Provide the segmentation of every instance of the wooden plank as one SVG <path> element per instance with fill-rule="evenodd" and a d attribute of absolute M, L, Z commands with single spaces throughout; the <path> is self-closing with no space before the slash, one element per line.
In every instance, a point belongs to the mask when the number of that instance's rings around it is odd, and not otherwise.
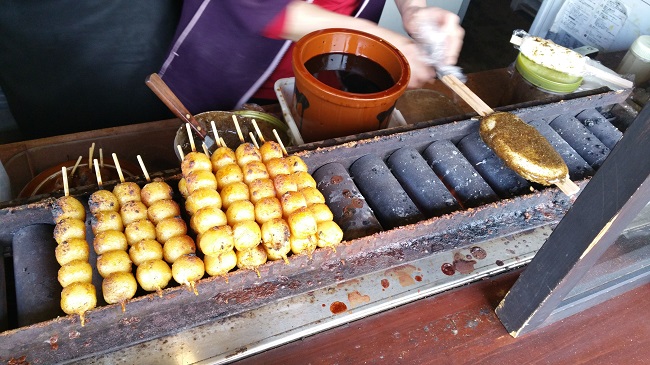
<path fill-rule="evenodd" d="M 575 365 L 608 364 L 642 364 L 650 355 L 650 317 L 646 314 L 650 303 L 650 283 L 595 307 L 590 311 L 581 313 L 520 338 L 511 338 L 492 311 L 517 278 L 517 273 L 511 272 L 412 303 L 309 337 L 267 351 L 239 361 L 236 365 L 261 364 L 533 364 L 571 364 Z"/>
<path fill-rule="evenodd" d="M 603 164 L 578 197 L 573 205 L 496 310 L 498 316 L 510 334 L 515 337 L 538 328 L 549 316 L 572 289 L 650 200 L 650 107 L 646 106 L 615 147 Z"/>

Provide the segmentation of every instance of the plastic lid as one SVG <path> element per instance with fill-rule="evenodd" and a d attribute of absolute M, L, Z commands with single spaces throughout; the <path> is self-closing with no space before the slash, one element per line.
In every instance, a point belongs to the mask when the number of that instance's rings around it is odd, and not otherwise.
<path fill-rule="evenodd" d="M 516 59 L 515 66 L 522 77 L 534 85 L 545 90 L 557 93 L 570 93 L 574 91 L 582 84 L 583 78 L 578 76 L 574 76 L 544 67 L 532 61 L 520 53 Z"/>
<path fill-rule="evenodd" d="M 637 38 L 633 43 L 630 48 L 630 49 L 637 57 L 641 59 L 645 62 L 650 62 L 650 35 L 642 35 Z"/>

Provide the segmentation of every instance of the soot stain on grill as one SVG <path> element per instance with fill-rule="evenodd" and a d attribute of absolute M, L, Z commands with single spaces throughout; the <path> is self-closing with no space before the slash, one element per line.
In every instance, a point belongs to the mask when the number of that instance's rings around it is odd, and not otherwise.
<path fill-rule="evenodd" d="M 330 307 L 330 311 L 334 314 L 339 314 L 345 312 L 347 309 L 347 307 L 345 303 L 338 301 L 334 301 L 336 302 L 331 303 Z"/>

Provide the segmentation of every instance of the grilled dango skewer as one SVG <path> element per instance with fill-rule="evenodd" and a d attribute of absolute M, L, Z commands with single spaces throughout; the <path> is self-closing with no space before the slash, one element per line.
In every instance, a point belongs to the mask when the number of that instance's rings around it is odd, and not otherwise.
<path fill-rule="evenodd" d="M 134 297 L 137 290 L 137 282 L 132 272 L 114 272 L 103 279 L 102 284 L 102 293 L 105 300 L 108 304 L 121 303 L 122 312 L 124 312 L 126 301 Z"/>
<path fill-rule="evenodd" d="M 173 217 L 164 219 L 158 223 L 155 227 L 156 236 L 156 240 L 162 244 L 163 244 L 170 238 L 176 236 L 183 235 L 187 234 L 187 226 L 184 220 L 180 217 Z"/>
<path fill-rule="evenodd" d="M 221 167 L 216 171 L 215 175 L 217 182 L 217 187 L 219 191 L 231 183 L 244 181 L 244 174 L 241 167 L 235 163 L 231 163 Z"/>
<path fill-rule="evenodd" d="M 119 231 L 110 230 L 98 233 L 94 238 L 93 243 L 94 250 L 97 255 L 100 255 L 106 252 L 114 250 L 122 250 L 124 251 L 128 249 L 128 242 L 126 236 L 123 232 Z"/>
<path fill-rule="evenodd" d="M 96 191 L 91 194 L 88 200 L 89 209 L 92 214 L 103 211 L 119 211 L 120 205 L 119 201 L 115 195 L 110 191 L 101 189 Z"/>
<path fill-rule="evenodd" d="M 191 172 L 199 170 L 212 171 L 212 163 L 210 157 L 203 153 L 194 151 L 185 155 L 181 163 L 181 167 L 182 175 L 185 176 L 189 175 Z"/>
<path fill-rule="evenodd" d="M 55 223 L 58 223 L 62 220 L 66 218 L 73 218 L 81 221 L 85 221 L 85 208 L 81 202 L 74 197 L 67 195 L 61 197 L 56 200 L 54 205 L 53 212 Z"/>
<path fill-rule="evenodd" d="M 250 250 L 242 251 L 236 251 L 237 267 L 241 269 L 254 270 L 259 277 L 261 277 L 258 267 L 264 264 L 267 260 L 267 255 L 266 251 L 262 245 L 259 245 L 254 248 Z"/>
<path fill-rule="evenodd" d="M 187 254 L 192 254 L 196 253 L 196 245 L 194 241 L 190 236 L 186 235 L 178 235 L 180 236 L 175 236 L 168 239 L 163 246 L 163 257 L 165 261 L 171 264 L 173 263 L 180 257 Z"/>
<path fill-rule="evenodd" d="M 132 262 L 129 255 L 126 251 L 122 250 L 113 250 L 104 253 L 97 258 L 96 264 L 97 270 L 102 277 L 105 278 L 111 274 L 117 272 L 131 272 Z"/>
<path fill-rule="evenodd" d="M 220 209 L 212 206 L 207 206 L 196 211 L 195 214 L 190 217 L 190 227 L 195 233 L 200 234 L 213 227 L 220 226 L 227 224 L 227 217 L 225 213 Z"/>
<path fill-rule="evenodd" d="M 56 224 L 54 229 L 53 234 L 55 241 L 59 244 L 70 239 L 77 238 L 81 239 L 85 239 L 86 233 L 86 229 L 85 222 L 75 218 L 70 217 L 68 218 L 63 218 L 60 222 Z"/>
<path fill-rule="evenodd" d="M 68 314 L 76 314 L 80 316 L 81 324 L 83 327 L 85 324 L 85 312 L 95 307 L 97 303 L 95 287 L 91 283 L 83 282 L 77 282 L 63 288 L 61 295 L 60 305 L 63 311 Z"/>
<path fill-rule="evenodd" d="M 261 225 L 261 230 L 263 246 L 266 251 L 268 259 L 273 260 L 283 259 L 287 264 L 288 262 L 287 256 L 291 250 L 290 240 L 291 234 L 290 227 L 284 219 L 272 219 Z"/>
<path fill-rule="evenodd" d="M 199 249 L 206 255 L 210 255 L 215 256 L 234 249 L 234 241 L 232 229 L 231 227 L 227 225 L 217 227 L 213 227 L 207 230 L 197 238 L 197 242 Z"/>
<path fill-rule="evenodd" d="M 189 254 L 179 257 L 172 265 L 172 275 L 175 281 L 180 284 L 186 286 L 198 296 L 198 291 L 195 286 L 196 282 L 204 276 L 205 272 L 205 264 L 200 258 L 193 254 Z"/>
<path fill-rule="evenodd" d="M 173 198 L 173 189 L 165 181 L 155 180 L 150 182 L 143 186 L 140 192 L 142 202 L 148 207 L 149 207 L 156 202 L 162 200 L 169 200 Z"/>
<path fill-rule="evenodd" d="M 124 230 L 124 234 L 126 238 L 129 245 L 133 245 L 138 242 L 144 239 L 156 239 L 157 235 L 156 226 L 150 221 L 147 219 L 133 222 L 127 225 Z"/>
<path fill-rule="evenodd" d="M 203 188 L 195 191 L 190 195 L 189 195 L 185 201 L 185 209 L 190 216 L 194 215 L 199 209 L 210 206 L 215 208 L 220 209 L 222 205 L 221 195 L 216 190 L 207 188 Z"/>
<path fill-rule="evenodd" d="M 123 205 L 121 205 L 119 210 L 123 225 L 126 225 L 133 222 L 138 220 L 147 219 L 147 207 L 144 203 L 140 201 L 133 200 L 127 202 Z"/>
<path fill-rule="evenodd" d="M 79 238 L 71 238 L 58 244 L 55 250 L 55 256 L 57 261 L 60 265 L 64 265 L 72 261 L 77 260 L 88 261 L 90 252 L 88 243 L 85 239 Z"/>
<path fill-rule="evenodd" d="M 57 278 L 61 286 L 64 288 L 76 282 L 83 282 L 92 283 L 92 268 L 88 261 L 84 260 L 73 260 L 60 267 Z"/>
<path fill-rule="evenodd" d="M 568 195 L 574 194 L 580 189 L 568 178 L 568 168 L 561 156 L 546 139 L 534 128 L 512 113 L 496 112 L 482 117 L 479 127 L 480 136 L 485 142 L 505 163 L 510 168 L 526 179 L 544 185 L 556 185 Z"/>
<path fill-rule="evenodd" d="M 163 259 L 163 247 L 158 241 L 150 239 L 147 239 L 139 241 L 130 247 L 128 253 L 130 258 L 134 265 L 138 266 L 144 262 L 149 260 L 158 259 Z"/>
<path fill-rule="evenodd" d="M 151 221 L 154 225 L 157 224 L 164 219 L 173 217 L 180 216 L 181 212 L 178 203 L 171 199 L 163 199 L 153 202 L 147 209 L 147 219 Z"/>
<path fill-rule="evenodd" d="M 164 261 L 159 259 L 142 262 L 136 269 L 136 277 L 137 281 L 144 290 L 151 292 L 155 291 L 158 292 L 159 296 L 162 296 L 162 291 L 169 283 L 172 278 L 172 272 L 170 266 Z"/>
<path fill-rule="evenodd" d="M 237 266 L 237 255 L 234 250 L 230 250 L 221 253 L 217 255 L 205 255 L 203 259 L 206 273 L 211 276 L 223 276 L 227 279 L 227 273 L 229 272 Z"/>

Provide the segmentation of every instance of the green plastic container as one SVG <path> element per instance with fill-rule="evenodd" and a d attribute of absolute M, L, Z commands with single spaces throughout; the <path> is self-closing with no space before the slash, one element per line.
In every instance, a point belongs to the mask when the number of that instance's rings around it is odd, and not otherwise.
<path fill-rule="evenodd" d="M 579 88 L 583 81 L 582 77 L 573 76 L 544 67 L 532 61 L 520 53 L 509 69 L 511 76 L 507 91 L 505 90 L 501 100 L 500 105 L 512 105 L 526 102 L 537 101 L 542 101 L 550 99 L 556 99 L 560 96 L 574 92 Z"/>
<path fill-rule="evenodd" d="M 515 66 L 520 75 L 526 80 L 532 84 L 547 91 L 558 94 L 565 94 L 573 92 L 582 84 L 583 78 L 578 76 L 574 76 L 544 67 L 532 61 L 520 53 L 516 59 Z"/>

